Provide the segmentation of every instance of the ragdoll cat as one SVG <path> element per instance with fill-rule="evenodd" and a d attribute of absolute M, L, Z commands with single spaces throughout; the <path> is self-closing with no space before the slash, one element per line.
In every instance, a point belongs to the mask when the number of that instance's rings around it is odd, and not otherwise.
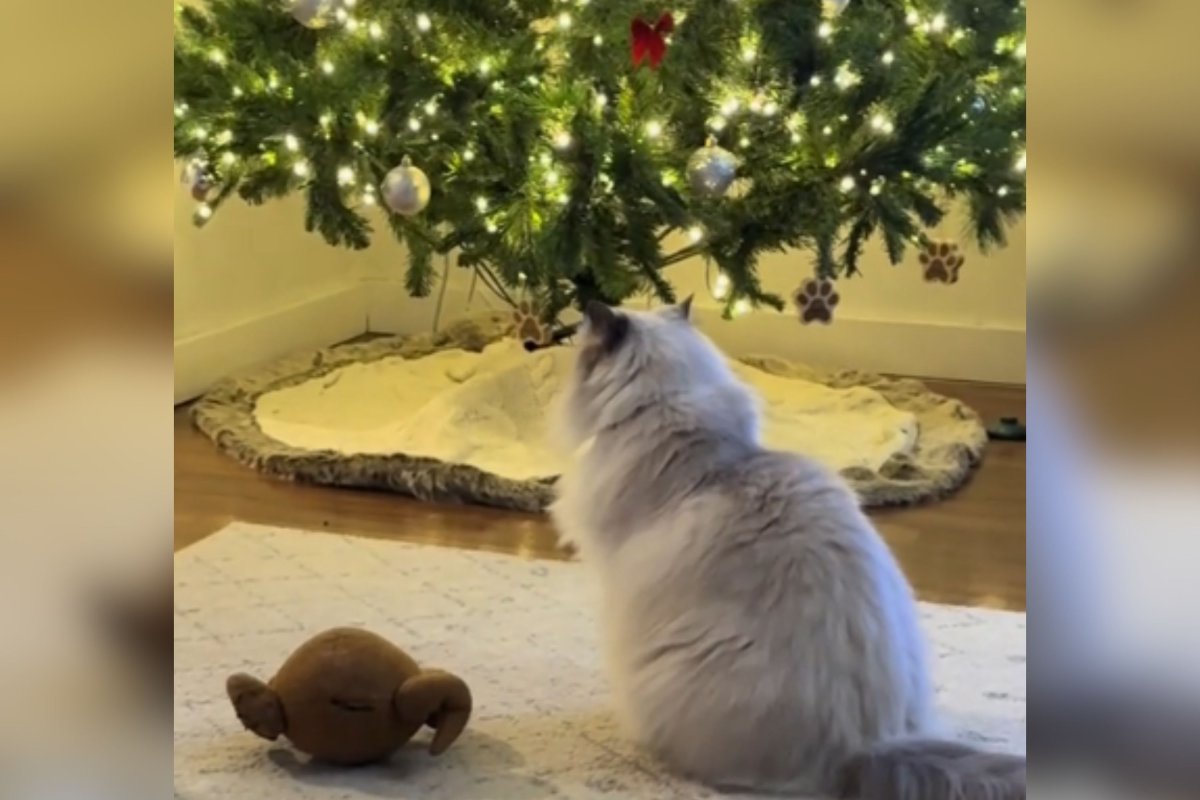
<path fill-rule="evenodd" d="M 689 303 L 655 312 L 623 312 L 593 303 L 586 312 L 577 364 L 562 402 L 561 421 L 568 444 L 584 451 L 558 483 L 558 499 L 550 511 L 563 539 L 576 545 L 601 576 L 607 659 L 619 716 L 634 739 L 679 773 L 720 788 L 828 794 L 883 800 L 1005 800 L 1025 797 L 1025 758 L 987 754 L 935 737 L 929 674 L 912 592 L 890 552 L 841 480 L 824 467 L 799 455 L 769 451 L 759 442 L 757 402 L 731 371 L 721 354 L 688 320 Z"/>

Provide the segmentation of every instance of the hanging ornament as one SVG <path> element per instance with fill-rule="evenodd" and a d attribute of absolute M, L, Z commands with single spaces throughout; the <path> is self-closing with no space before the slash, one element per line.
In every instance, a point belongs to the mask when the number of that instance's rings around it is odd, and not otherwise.
<path fill-rule="evenodd" d="M 187 187 L 193 199 L 203 202 L 208 199 L 209 194 L 215 183 L 214 177 L 208 167 L 207 163 L 201 159 L 193 159 L 185 165 L 181 174 L 181 182 Z"/>
<path fill-rule="evenodd" d="M 948 241 L 930 241 L 925 244 L 919 256 L 919 260 L 923 268 L 924 278 L 927 282 L 938 282 L 946 284 L 953 284 L 958 282 L 959 272 L 965 261 L 956 243 Z"/>
<path fill-rule="evenodd" d="M 653 26 L 641 17 L 634 19 L 631 25 L 631 57 L 633 65 L 636 68 L 647 62 L 652 70 L 657 70 L 664 59 L 667 46 L 667 36 L 674 31 L 674 17 L 668 12 L 663 14 Z"/>
<path fill-rule="evenodd" d="M 428 205 L 431 194 L 431 187 L 428 177 L 420 168 L 413 166 L 410 158 L 405 155 L 401 165 L 391 170 L 385 177 L 381 190 L 384 201 L 390 209 L 404 216 L 412 216 L 422 211 Z"/>
<path fill-rule="evenodd" d="M 326 27 L 334 18 L 336 11 L 340 4 L 338 0 L 288 0 L 287 5 L 289 13 L 300 23 L 309 29 L 318 29 Z"/>
<path fill-rule="evenodd" d="M 829 325 L 833 320 L 833 313 L 840 300 L 833 281 L 825 278 L 809 278 L 794 293 L 792 298 L 797 308 L 801 323 L 806 324 L 817 322 Z"/>
<path fill-rule="evenodd" d="M 726 193 L 736 177 L 737 167 L 737 158 L 733 154 L 717 145 L 715 138 L 710 136 L 703 147 L 697 150 L 689 159 L 687 165 L 687 173 L 690 185 L 696 194 L 708 196 L 722 196 Z"/>
<path fill-rule="evenodd" d="M 822 5 L 822 11 L 824 19 L 831 19 L 840 15 L 846 8 L 849 4 L 850 0 L 823 0 Z"/>

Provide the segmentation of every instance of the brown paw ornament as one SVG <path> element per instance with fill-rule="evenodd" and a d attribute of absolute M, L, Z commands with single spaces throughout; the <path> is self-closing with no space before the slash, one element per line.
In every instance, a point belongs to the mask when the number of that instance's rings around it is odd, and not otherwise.
<path fill-rule="evenodd" d="M 273 741 L 282 734 L 299 750 L 320 761 L 349 766 L 384 760 L 406 743 L 425 725 L 435 730 L 429 752 L 436 756 L 446 750 L 465 729 L 472 709 L 472 697 L 464 681 L 441 670 L 423 670 L 408 655 L 387 640 L 363 629 L 339 628 L 323 632 L 299 647 L 267 683 L 245 674 L 235 674 L 227 680 L 227 693 L 242 724 L 261 737 Z"/>
<path fill-rule="evenodd" d="M 801 322 L 805 324 L 816 322 L 830 324 L 833 319 L 833 313 L 840 300 L 833 281 L 822 278 L 809 278 L 801 286 L 793 295 L 793 301 L 797 307 Z"/>
<path fill-rule="evenodd" d="M 515 337 L 527 347 L 543 347 L 553 343 L 553 332 L 550 326 L 542 322 L 539 318 L 536 306 L 527 300 L 521 300 L 513 310 L 512 315 L 514 323 L 513 330 Z"/>
<path fill-rule="evenodd" d="M 959 249 L 958 245 L 952 242 L 928 242 L 919 256 L 919 260 L 923 267 L 925 281 L 931 282 L 939 282 L 947 284 L 952 284 L 958 282 L 959 272 L 965 261 Z"/>

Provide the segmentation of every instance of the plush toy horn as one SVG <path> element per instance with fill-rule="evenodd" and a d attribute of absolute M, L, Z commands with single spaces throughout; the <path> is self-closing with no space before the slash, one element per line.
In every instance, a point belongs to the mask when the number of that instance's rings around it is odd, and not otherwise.
<path fill-rule="evenodd" d="M 396 691 L 394 702 L 398 712 L 403 719 L 430 725 L 436 730 L 430 749 L 432 755 L 440 755 L 457 739 L 467 725 L 472 708 L 472 698 L 468 686 L 458 677 L 440 670 L 426 670 L 404 682 Z"/>
<path fill-rule="evenodd" d="M 286 721 L 281 702 L 275 692 L 260 680 L 244 673 L 239 673 L 228 677 L 226 685 L 227 693 L 240 720 L 246 728 L 261 737 L 272 741 L 286 731 Z"/>

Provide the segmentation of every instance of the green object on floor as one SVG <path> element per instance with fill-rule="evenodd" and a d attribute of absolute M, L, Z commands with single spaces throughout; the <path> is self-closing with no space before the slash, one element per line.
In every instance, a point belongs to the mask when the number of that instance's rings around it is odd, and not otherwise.
<path fill-rule="evenodd" d="M 990 439 L 1001 441 L 1026 441 L 1026 426 L 1016 417 L 1002 417 L 999 422 L 988 427 L 988 435 Z"/>

